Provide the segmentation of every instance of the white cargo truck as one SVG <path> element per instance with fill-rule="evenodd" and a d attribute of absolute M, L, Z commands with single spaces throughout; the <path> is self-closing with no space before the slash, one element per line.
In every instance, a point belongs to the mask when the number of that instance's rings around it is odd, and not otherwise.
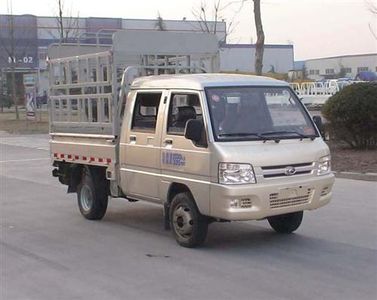
<path fill-rule="evenodd" d="M 154 32 L 119 32 L 113 35 L 113 45 L 109 51 L 50 60 L 50 81 L 51 155 L 54 167 L 53 174 L 64 184 L 68 185 L 68 193 L 77 192 L 79 210 L 86 219 L 99 220 L 105 215 L 109 197 L 119 197 L 134 201 L 142 200 L 162 204 L 166 229 L 170 227 L 178 243 L 186 247 L 194 247 L 204 242 L 209 224 L 214 221 L 257 220 L 267 219 L 274 230 L 281 233 L 291 233 L 300 226 L 304 211 L 318 208 L 330 202 L 334 178 L 330 168 L 330 153 L 315 124 L 302 104 L 287 83 L 262 77 L 222 74 L 215 73 L 219 66 L 217 39 L 209 34 Z M 211 73 L 191 74 L 204 70 Z"/>

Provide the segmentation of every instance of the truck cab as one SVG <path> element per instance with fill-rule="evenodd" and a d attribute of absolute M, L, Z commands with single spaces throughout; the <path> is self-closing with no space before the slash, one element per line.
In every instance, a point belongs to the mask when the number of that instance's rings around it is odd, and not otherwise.
<path fill-rule="evenodd" d="M 119 157 L 120 189 L 126 197 L 136 200 L 144 200 L 162 204 L 170 210 L 174 199 L 181 198 L 191 201 L 199 214 L 211 220 L 257 220 L 284 215 L 301 215 L 303 211 L 321 207 L 330 201 L 334 177 L 330 169 L 330 153 L 310 116 L 287 83 L 267 78 L 249 76 L 216 74 L 194 74 L 147 77 L 136 79 L 131 87 L 127 102 L 120 138 Z M 170 225 L 179 233 L 179 221 L 189 223 L 193 217 L 182 209 L 178 213 L 170 212 Z"/>

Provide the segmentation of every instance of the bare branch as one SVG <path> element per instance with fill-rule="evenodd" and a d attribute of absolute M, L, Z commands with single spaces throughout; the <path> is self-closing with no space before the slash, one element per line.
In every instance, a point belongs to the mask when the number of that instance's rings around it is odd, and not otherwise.
<path fill-rule="evenodd" d="M 215 35 L 217 31 L 217 26 L 219 10 L 221 0 L 218 0 L 217 3 L 215 1 L 214 6 L 214 23 L 215 21 L 213 32 Z"/>
<path fill-rule="evenodd" d="M 377 4 L 373 3 L 372 1 L 366 0 L 365 2 L 369 11 L 373 14 L 376 14 L 377 16 Z"/>
<path fill-rule="evenodd" d="M 227 37 L 235 28 L 238 23 L 234 21 L 242 9 L 244 3 L 251 0 L 242 0 L 228 1 L 224 4 L 223 0 L 213 0 L 213 9 L 211 10 L 209 15 L 206 5 L 206 3 L 202 0 L 200 7 L 192 9 L 192 13 L 199 25 L 201 31 L 216 34 L 218 33 L 218 28 L 219 22 L 224 22 L 224 12 L 231 7 L 237 7 L 234 11 L 233 15 L 227 23 L 227 28 L 225 29 L 225 33 L 224 42 Z"/>
<path fill-rule="evenodd" d="M 157 28 L 157 30 L 161 31 L 165 31 L 166 29 L 166 27 L 163 19 L 160 14 L 160 13 L 159 11 L 156 19 L 155 28 Z"/>
<path fill-rule="evenodd" d="M 235 21 L 236 18 L 241 11 L 245 2 L 248 2 L 248 0 L 243 0 L 239 1 L 233 1 L 222 7 L 222 10 L 225 10 L 225 8 L 231 6 L 229 5 L 234 5 L 238 4 L 238 8 L 234 11 L 232 18 L 230 20 L 227 25 L 226 36 L 227 37 L 232 34 L 238 25 L 240 23 Z"/>
<path fill-rule="evenodd" d="M 206 7 L 205 2 L 202 2 L 201 7 L 202 19 L 207 32 L 210 32 L 209 25 L 208 27 L 208 22 L 206 14 Z"/>
<path fill-rule="evenodd" d="M 367 4 L 367 9 L 373 14 L 377 16 L 377 4 L 375 4 L 368 0 L 365 0 L 366 6 Z M 368 26 L 371 33 L 375 40 L 376 39 L 377 41 L 377 33 L 376 29 L 377 29 L 374 25 L 374 29 L 371 23 L 368 23 Z"/>
<path fill-rule="evenodd" d="M 60 42 L 64 42 L 64 34 L 63 17 L 63 5 L 65 4 L 60 1 L 62 0 L 58 0 L 58 25 L 60 38 Z"/>
<path fill-rule="evenodd" d="M 57 0 L 57 14 L 56 19 L 58 30 L 59 35 L 59 39 L 61 43 L 67 42 L 69 38 L 77 38 L 79 34 L 79 12 L 75 18 L 73 14 L 72 6 L 67 12 L 64 5 L 64 0 Z M 67 14 L 67 17 L 63 16 Z"/>

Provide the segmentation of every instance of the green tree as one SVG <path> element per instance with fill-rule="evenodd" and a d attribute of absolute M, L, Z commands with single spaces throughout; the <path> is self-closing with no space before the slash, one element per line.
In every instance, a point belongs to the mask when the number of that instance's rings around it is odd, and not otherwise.
<path fill-rule="evenodd" d="M 323 115 L 329 122 L 329 128 L 333 135 L 335 140 L 343 141 L 348 144 L 351 148 L 364 149 L 377 149 L 377 84 L 373 83 L 357 83 L 346 87 L 328 99 L 322 110 Z"/>

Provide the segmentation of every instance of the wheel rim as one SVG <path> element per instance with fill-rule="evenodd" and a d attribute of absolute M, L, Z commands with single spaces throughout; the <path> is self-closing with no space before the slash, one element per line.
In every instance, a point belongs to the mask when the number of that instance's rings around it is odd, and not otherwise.
<path fill-rule="evenodd" d="M 173 215 L 173 223 L 174 231 L 181 237 L 185 239 L 190 238 L 192 233 L 193 227 L 193 219 L 190 208 L 186 206 L 182 205 L 180 205 L 174 210 Z"/>
<path fill-rule="evenodd" d="M 81 189 L 80 200 L 82 208 L 86 211 L 89 211 L 91 208 L 93 203 L 93 199 L 91 191 L 85 184 Z"/>

